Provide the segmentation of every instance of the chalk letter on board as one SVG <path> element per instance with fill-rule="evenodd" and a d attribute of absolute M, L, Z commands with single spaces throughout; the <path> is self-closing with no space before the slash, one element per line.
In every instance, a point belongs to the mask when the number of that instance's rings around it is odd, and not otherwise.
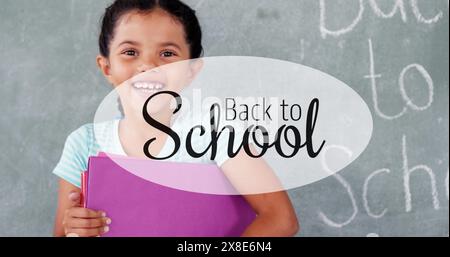
<path fill-rule="evenodd" d="M 411 64 L 404 68 L 401 73 L 399 77 L 399 83 L 401 94 L 407 105 L 413 110 L 417 111 L 421 111 L 425 110 L 430 107 L 433 101 L 434 88 L 433 87 L 433 81 L 431 77 L 424 67 L 419 64 Z M 427 104 L 423 106 L 416 106 L 408 96 L 405 89 L 404 80 L 405 75 L 411 68 L 415 68 L 422 75 L 426 82 L 428 87 L 428 100 Z"/>
<path fill-rule="evenodd" d="M 431 191 L 433 202 L 434 209 L 439 210 L 440 208 L 440 204 L 439 202 L 435 176 L 432 170 L 428 166 L 424 165 L 418 165 L 410 169 L 409 168 L 408 163 L 406 143 L 406 137 L 407 136 L 403 135 L 402 140 L 402 145 L 403 167 L 403 176 L 404 190 L 405 194 L 406 212 L 411 212 L 411 202 L 410 179 L 410 175 L 415 171 L 423 170 L 430 176 L 431 184 Z"/>
<path fill-rule="evenodd" d="M 402 111 L 394 115 L 388 115 L 382 112 L 379 107 L 378 102 L 377 87 L 376 80 L 377 78 L 381 78 L 381 74 L 375 74 L 375 70 L 374 57 L 373 50 L 372 41 L 370 38 L 368 41 L 369 45 L 370 69 L 370 75 L 363 76 L 366 78 L 370 79 L 371 81 L 372 94 L 375 113 L 382 118 L 389 120 L 393 120 L 398 118 L 404 115 L 408 108 L 404 107 L 403 107 Z"/>
<path fill-rule="evenodd" d="M 387 209 L 385 209 L 379 214 L 374 214 L 370 209 L 367 197 L 368 187 L 370 180 L 374 177 L 380 173 L 384 172 L 386 173 L 390 173 L 390 170 L 385 168 L 384 168 L 376 171 L 375 171 L 367 177 L 364 183 L 363 188 L 363 200 L 364 206 L 368 215 L 374 218 L 380 218 L 384 216 L 387 211 Z"/>
<path fill-rule="evenodd" d="M 350 25 L 344 28 L 337 30 L 332 31 L 332 30 L 327 29 L 325 24 L 326 22 L 326 7 L 325 0 L 320 0 L 320 31 L 323 38 L 325 39 L 327 35 L 330 35 L 336 37 L 347 33 L 353 30 L 360 21 L 364 12 L 364 5 L 363 0 L 359 0 L 359 11 L 357 16 Z"/>
<path fill-rule="evenodd" d="M 407 18 L 404 6 L 404 4 L 403 0 L 396 0 L 395 4 L 391 12 L 387 13 L 388 14 L 385 13 L 379 8 L 377 3 L 376 0 L 370 0 L 369 2 L 373 11 L 378 17 L 385 18 L 390 18 L 394 16 L 397 12 L 399 9 L 400 11 L 401 17 L 404 23 L 405 22 L 406 23 L 407 22 Z"/>
<path fill-rule="evenodd" d="M 348 193 L 353 208 L 353 212 L 350 218 L 345 221 L 341 223 L 335 222 L 330 219 L 321 211 L 319 211 L 319 218 L 326 224 L 330 226 L 340 228 L 347 225 L 353 221 L 358 212 L 358 208 L 351 188 L 349 184 L 343 177 L 336 173 L 332 175 L 334 177 L 341 183 Z M 347 155 L 351 157 L 352 153 L 347 147 L 335 145 L 331 145 L 323 149 L 325 150 L 321 160 L 322 166 L 327 172 L 331 172 L 326 161 L 326 154 L 328 150 L 332 148 L 336 148 L 344 151 Z"/>
<path fill-rule="evenodd" d="M 428 19 L 424 18 L 418 6 L 418 4 L 417 0 L 410 0 L 411 7 L 414 14 L 418 22 L 428 24 L 436 23 L 438 21 L 443 17 L 443 14 L 441 10 L 434 18 Z"/>

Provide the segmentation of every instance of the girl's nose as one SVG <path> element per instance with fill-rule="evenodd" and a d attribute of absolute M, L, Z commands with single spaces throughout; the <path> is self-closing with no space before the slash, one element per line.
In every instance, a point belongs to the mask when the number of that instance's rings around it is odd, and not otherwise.
<path fill-rule="evenodd" d="M 146 72 L 146 71 L 151 69 L 152 67 L 152 65 L 144 64 L 142 64 L 138 66 L 138 71 L 139 73 Z"/>
<path fill-rule="evenodd" d="M 158 65 L 145 63 L 140 65 L 139 64 L 138 71 L 140 73 L 141 73 L 151 70 L 157 71 L 159 70 Z"/>

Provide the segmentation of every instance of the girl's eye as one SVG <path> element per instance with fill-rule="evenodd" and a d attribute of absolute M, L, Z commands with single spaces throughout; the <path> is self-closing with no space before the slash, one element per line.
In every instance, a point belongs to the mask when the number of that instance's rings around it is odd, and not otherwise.
<path fill-rule="evenodd" d="M 124 51 L 122 54 L 129 56 L 136 56 L 137 54 L 138 53 L 134 50 L 126 50 L 128 51 Z"/>
<path fill-rule="evenodd" d="M 176 53 L 175 53 L 171 51 L 163 51 L 161 54 L 162 57 L 169 57 L 176 56 Z"/>

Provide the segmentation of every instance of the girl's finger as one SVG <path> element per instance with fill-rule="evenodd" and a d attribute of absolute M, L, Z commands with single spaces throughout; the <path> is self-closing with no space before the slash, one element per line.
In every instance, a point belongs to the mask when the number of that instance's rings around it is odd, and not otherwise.
<path fill-rule="evenodd" d="M 71 205 L 72 207 L 79 206 L 81 205 L 80 199 L 81 201 L 81 196 L 79 192 L 73 191 L 70 194 L 69 192 L 69 197 L 68 197 L 71 202 Z"/>
<path fill-rule="evenodd" d="M 76 228 L 71 228 L 67 229 L 66 233 L 66 237 L 68 235 L 73 235 L 75 234 L 79 236 L 80 237 L 93 237 L 100 236 L 109 231 L 109 227 L 105 226 L 107 227 L 95 228 L 86 229 Z"/>
<path fill-rule="evenodd" d="M 66 234 L 66 237 L 79 237 L 79 235 L 75 233 L 70 233 Z"/>
<path fill-rule="evenodd" d="M 68 227 L 75 228 L 95 228 L 104 227 L 110 224 L 111 224 L 111 220 L 108 218 L 103 218 L 87 219 L 77 218 L 73 218 L 68 220 L 67 225 Z"/>
<path fill-rule="evenodd" d="M 70 217 L 79 218 L 102 218 L 106 217 L 106 214 L 104 212 L 100 211 L 95 211 L 90 209 L 78 207 L 73 207 L 75 208 L 71 208 L 68 213 Z"/>

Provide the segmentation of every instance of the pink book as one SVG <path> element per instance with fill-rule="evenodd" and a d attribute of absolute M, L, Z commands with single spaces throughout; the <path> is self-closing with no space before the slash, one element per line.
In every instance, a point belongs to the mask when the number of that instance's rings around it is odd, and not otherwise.
<path fill-rule="evenodd" d="M 87 171 L 82 176 L 82 194 L 83 204 L 86 208 L 105 211 L 112 220 L 109 232 L 103 235 L 109 237 L 231 237 L 240 236 L 251 222 L 255 219 L 256 215 L 245 199 L 239 195 L 221 195 L 192 192 L 173 188 L 154 182 L 164 179 L 177 177 L 182 182 L 178 188 L 183 188 L 183 183 L 191 186 L 196 183 L 201 183 L 191 177 L 196 174 L 210 174 L 208 186 L 223 187 L 229 187 L 230 183 L 225 181 L 221 171 L 216 165 L 202 164 L 180 163 L 148 160 L 126 157 L 109 157 L 102 152 L 99 156 L 90 157 Z M 139 167 L 135 170 L 131 171 L 123 167 Z M 214 185 L 214 180 L 219 183 Z M 159 177 L 155 174 L 164 175 Z"/>

